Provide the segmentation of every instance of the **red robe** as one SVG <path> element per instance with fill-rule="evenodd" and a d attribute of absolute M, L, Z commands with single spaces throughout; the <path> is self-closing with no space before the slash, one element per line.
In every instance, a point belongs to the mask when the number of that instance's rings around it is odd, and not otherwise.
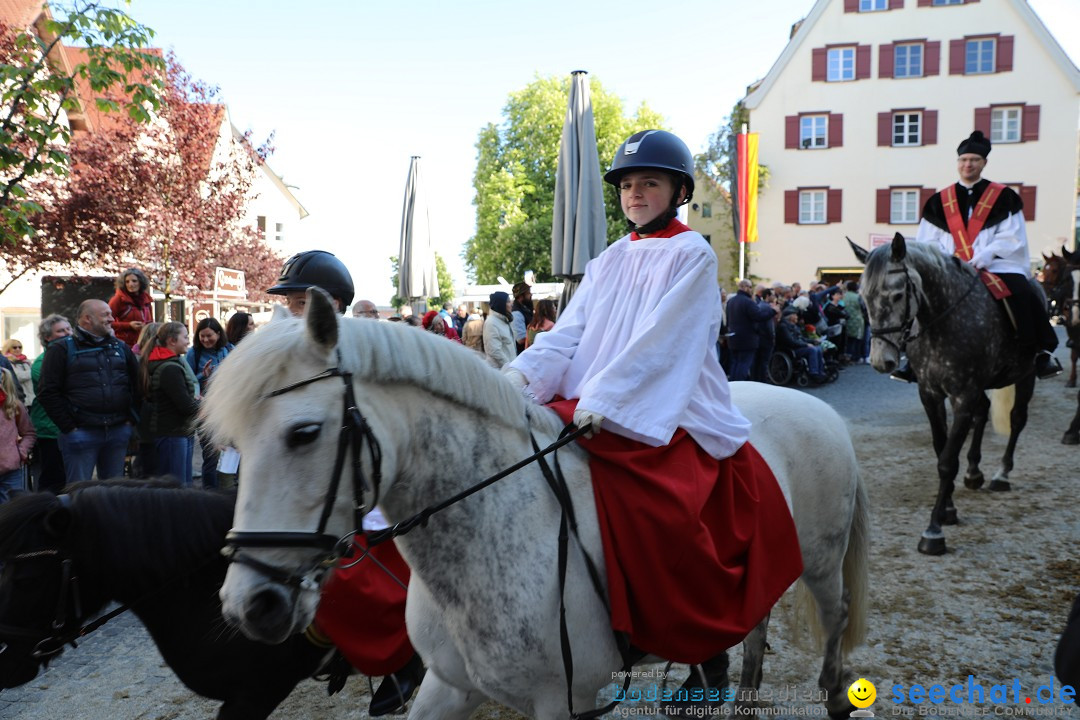
<path fill-rule="evenodd" d="M 606 431 L 580 443 L 590 453 L 590 469 L 604 551 L 613 629 L 627 634 L 635 647 L 674 662 L 699 663 L 738 643 L 761 621 L 788 587 L 802 574 L 802 559 L 794 523 L 778 483 L 761 456 L 748 442 L 731 457 L 718 461 L 700 448 L 681 427 L 667 446 L 651 447 Z M 570 423 L 577 400 L 561 400 L 548 405 Z"/>
<path fill-rule="evenodd" d="M 317 628 L 325 633 L 351 665 L 364 674 L 371 676 L 384 676 L 400 670 L 415 653 L 408 637 L 405 622 L 405 606 L 410 570 L 392 540 L 373 547 L 369 555 L 354 566 L 337 568 L 324 586 L 315 621 Z M 356 541 L 358 545 L 364 545 L 366 536 L 360 533 Z M 341 565 L 348 565 L 356 559 L 345 558 Z"/>

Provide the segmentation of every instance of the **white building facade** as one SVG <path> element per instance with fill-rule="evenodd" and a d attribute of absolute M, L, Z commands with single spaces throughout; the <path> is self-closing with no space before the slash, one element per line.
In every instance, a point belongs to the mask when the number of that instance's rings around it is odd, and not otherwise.
<path fill-rule="evenodd" d="M 975 129 L 981 129 L 994 144 L 984 176 L 1015 188 L 1022 197 L 1033 258 L 1074 242 L 1080 114 L 1080 73 L 1024 0 L 818 0 L 766 77 L 745 97 L 752 132 L 760 133 L 759 161 L 770 169 L 770 184 L 759 195 L 759 234 L 752 273 L 768 281 L 806 282 L 814 278 L 856 278 L 861 271 L 846 243 L 845 236 L 868 248 L 889 240 L 897 232 L 913 238 L 926 198 L 956 180 L 956 146 Z"/>

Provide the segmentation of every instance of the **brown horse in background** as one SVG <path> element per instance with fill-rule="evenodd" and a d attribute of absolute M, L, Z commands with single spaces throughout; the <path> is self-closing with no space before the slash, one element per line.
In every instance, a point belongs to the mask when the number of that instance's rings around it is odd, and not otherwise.
<path fill-rule="evenodd" d="M 1080 251 L 1071 253 L 1063 247 L 1061 256 L 1054 254 L 1048 256 L 1043 254 L 1044 263 L 1041 282 L 1049 303 L 1048 311 L 1051 316 L 1059 318 L 1059 323 L 1064 325 L 1068 338 L 1067 344 L 1070 349 L 1070 372 L 1066 387 L 1076 387 L 1077 377 L 1077 363 L 1080 356 L 1080 279 Z"/>

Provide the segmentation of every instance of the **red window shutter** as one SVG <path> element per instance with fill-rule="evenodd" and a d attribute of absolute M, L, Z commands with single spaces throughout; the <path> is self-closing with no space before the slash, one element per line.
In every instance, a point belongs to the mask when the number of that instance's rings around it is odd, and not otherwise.
<path fill-rule="evenodd" d="M 856 48 L 856 80 L 871 78 L 871 60 L 872 46 L 868 45 L 858 45 Z"/>
<path fill-rule="evenodd" d="M 925 110 L 923 114 L 922 145 L 936 145 L 938 141 L 938 110 Z"/>
<path fill-rule="evenodd" d="M 855 13 L 859 11 L 859 0 L 844 0 L 844 13 Z"/>
<path fill-rule="evenodd" d="M 924 76 L 935 76 L 940 75 L 940 67 L 941 45 L 941 41 L 927 41 L 924 46 Z"/>
<path fill-rule="evenodd" d="M 1021 137 L 1022 141 L 1036 141 L 1039 139 L 1040 105 L 1027 105 L 1023 107 Z"/>
<path fill-rule="evenodd" d="M 785 149 L 799 149 L 799 116 L 785 116 Z"/>
<path fill-rule="evenodd" d="M 878 146 L 883 147 L 887 147 L 892 145 L 892 140 L 891 136 L 892 130 L 892 112 L 882 112 L 878 114 Z"/>
<path fill-rule="evenodd" d="M 889 10 L 902 10 L 904 5 L 904 0 L 889 0 Z"/>
<path fill-rule="evenodd" d="M 891 217 L 891 189 L 878 189 L 876 192 L 876 222 L 884 224 L 889 224 Z"/>
<path fill-rule="evenodd" d="M 839 223 L 842 219 L 842 189 L 828 189 L 827 194 L 826 223 Z"/>
<path fill-rule="evenodd" d="M 966 42 L 962 39 L 957 40 L 950 40 L 949 48 L 950 52 L 949 71 L 950 75 L 964 74 L 965 68 L 965 54 Z"/>
<path fill-rule="evenodd" d="M 1035 212 L 1036 204 L 1036 186 L 1022 186 L 1020 190 L 1020 194 L 1023 205 L 1023 214 L 1026 222 L 1033 222 L 1036 216 Z"/>
<path fill-rule="evenodd" d="M 843 115 L 838 113 L 830 113 L 828 117 L 828 147 L 842 147 L 843 143 Z"/>
<path fill-rule="evenodd" d="M 974 115 L 974 129 L 982 131 L 988 138 L 991 133 L 991 108 L 976 108 Z"/>
<path fill-rule="evenodd" d="M 812 81 L 825 81 L 827 77 L 827 48 L 814 48 L 812 52 Z"/>
<path fill-rule="evenodd" d="M 1013 62 L 1014 36 L 1000 36 L 997 41 L 996 68 L 996 72 L 1007 72 L 1013 70 Z"/>
<path fill-rule="evenodd" d="M 918 0 L 917 5 L 919 7 L 928 7 L 932 6 L 932 1 L 934 0 Z"/>
<path fill-rule="evenodd" d="M 879 51 L 879 78 L 894 78 L 894 44 L 880 44 Z"/>
<path fill-rule="evenodd" d="M 920 208 L 919 217 L 922 218 L 922 212 L 926 204 L 937 191 L 932 188 L 920 188 Z"/>
<path fill-rule="evenodd" d="M 799 192 L 796 190 L 788 190 L 784 192 L 784 222 L 790 224 L 798 224 L 799 216 Z"/>

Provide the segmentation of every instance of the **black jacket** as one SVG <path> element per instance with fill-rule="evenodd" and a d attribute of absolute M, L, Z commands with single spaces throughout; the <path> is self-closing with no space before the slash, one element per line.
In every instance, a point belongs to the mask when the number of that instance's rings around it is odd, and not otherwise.
<path fill-rule="evenodd" d="M 776 341 L 776 345 L 779 349 L 786 350 L 792 350 L 810 345 L 808 341 L 803 338 L 801 331 L 798 325 L 782 320 L 777 327 Z"/>
<path fill-rule="evenodd" d="M 731 336 L 728 340 L 728 346 L 732 351 L 754 350 L 758 348 L 760 342 L 760 338 L 757 325 L 762 321 L 767 319 L 771 320 L 776 314 L 771 305 L 756 303 L 748 293 L 740 290 L 730 297 L 727 304 L 727 323 Z"/>
<path fill-rule="evenodd" d="M 137 360 L 129 347 L 113 336 L 96 338 L 77 326 L 70 338 L 51 342 L 46 351 L 40 378 L 41 390 L 36 397 L 62 434 L 80 427 L 104 427 L 138 419 L 135 410 L 139 402 Z"/>
<path fill-rule="evenodd" d="M 148 400 L 143 410 L 151 414 L 148 428 L 152 437 L 175 436 L 187 436 L 192 434 L 195 417 L 200 406 L 181 363 L 187 362 L 184 357 L 178 355 L 168 359 L 151 361 L 149 368 L 151 380 Z"/>

